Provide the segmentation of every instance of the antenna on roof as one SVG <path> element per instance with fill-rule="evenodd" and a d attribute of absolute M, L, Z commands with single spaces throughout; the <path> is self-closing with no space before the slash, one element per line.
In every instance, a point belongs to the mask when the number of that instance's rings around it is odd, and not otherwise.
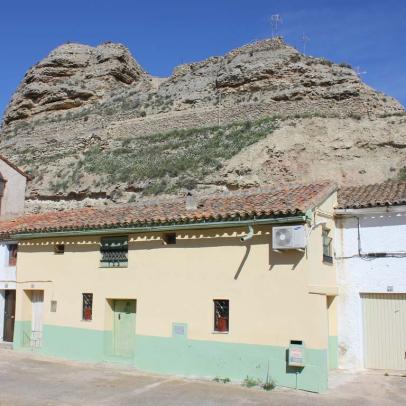
<path fill-rule="evenodd" d="M 275 15 L 271 15 L 270 21 L 271 23 L 272 33 L 272 37 L 275 37 L 278 33 L 278 28 L 281 23 L 282 25 L 282 17 L 278 14 L 273 14 Z"/>
<path fill-rule="evenodd" d="M 361 77 L 361 75 L 363 75 L 367 73 L 367 71 L 361 71 L 361 68 L 358 66 L 354 68 L 354 70 L 356 74 L 360 79 Z"/>
<path fill-rule="evenodd" d="M 307 44 L 310 40 L 310 38 L 303 33 L 301 38 L 303 45 L 303 55 L 306 55 L 306 46 Z"/>

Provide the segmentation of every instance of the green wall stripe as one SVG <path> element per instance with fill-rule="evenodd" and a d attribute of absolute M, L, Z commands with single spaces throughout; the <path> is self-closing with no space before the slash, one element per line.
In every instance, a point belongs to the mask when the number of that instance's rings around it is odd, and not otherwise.
<path fill-rule="evenodd" d="M 213 378 L 217 376 L 229 378 L 233 380 L 242 380 L 247 376 L 258 378 L 264 381 L 268 374 L 278 385 L 315 392 L 320 392 L 327 389 L 328 370 L 328 350 L 306 349 L 306 368 L 300 369 L 287 367 L 287 349 L 282 347 L 261 345 L 233 343 L 224 343 L 216 341 L 195 340 L 176 337 L 163 337 L 136 335 L 134 344 L 135 350 L 135 355 L 133 359 L 126 359 L 115 357 L 112 350 L 112 332 L 106 331 L 44 325 L 42 346 L 39 352 L 43 354 L 81 361 L 92 362 L 114 361 L 129 363 L 142 370 L 166 374 L 174 374 L 183 376 Z M 15 330 L 14 347 L 18 350 L 24 350 L 28 345 L 23 345 L 22 334 L 30 330 L 30 322 L 17 322 Z"/>
<path fill-rule="evenodd" d="M 328 343 L 328 355 L 329 369 L 337 369 L 338 367 L 338 337 L 336 336 L 329 336 Z"/>

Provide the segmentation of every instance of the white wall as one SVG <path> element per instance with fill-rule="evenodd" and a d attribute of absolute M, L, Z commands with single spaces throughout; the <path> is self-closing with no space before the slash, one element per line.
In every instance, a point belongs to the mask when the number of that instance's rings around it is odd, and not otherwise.
<path fill-rule="evenodd" d="M 16 289 L 16 266 L 8 266 L 8 261 L 9 253 L 7 244 L 13 243 L 10 241 L 2 241 L 0 244 L 0 289 Z"/>
<path fill-rule="evenodd" d="M 9 215 L 24 213 L 25 193 L 27 178 L 24 176 L 9 165 L 0 158 L 0 172 L 4 179 L 7 181 L 3 197 L 1 203 L 0 216 Z"/>
<path fill-rule="evenodd" d="M 0 289 L 0 341 L 4 340 L 3 339 L 4 327 L 4 319 L 5 301 L 5 291 Z"/>
<path fill-rule="evenodd" d="M 339 363 L 341 368 L 363 368 L 364 364 L 363 355 L 362 313 L 360 293 L 365 292 L 387 292 L 388 286 L 393 286 L 393 292 L 406 292 L 406 206 L 402 206 L 402 212 L 394 213 L 372 213 L 359 215 L 360 221 L 360 236 L 361 254 L 372 253 L 399 253 L 403 251 L 405 256 L 377 258 L 363 258 L 358 255 L 358 223 L 356 218 L 338 218 L 336 225 L 336 248 L 337 274 L 339 287 L 338 308 Z"/>

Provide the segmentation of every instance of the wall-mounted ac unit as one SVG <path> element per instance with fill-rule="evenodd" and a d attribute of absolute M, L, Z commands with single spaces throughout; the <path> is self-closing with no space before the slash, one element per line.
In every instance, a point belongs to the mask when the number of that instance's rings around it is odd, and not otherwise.
<path fill-rule="evenodd" d="M 298 249 L 304 249 L 306 246 L 306 234 L 304 225 L 295 225 L 293 226 L 283 226 L 273 227 L 272 238 L 272 248 L 275 250 Z"/>

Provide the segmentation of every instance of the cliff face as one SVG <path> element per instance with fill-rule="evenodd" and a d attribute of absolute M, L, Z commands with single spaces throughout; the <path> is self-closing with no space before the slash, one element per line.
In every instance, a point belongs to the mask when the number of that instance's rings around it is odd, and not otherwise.
<path fill-rule="evenodd" d="M 62 45 L 28 71 L 6 110 L 1 131 L 0 150 L 32 173 L 34 178 L 28 193 L 33 203 L 70 198 L 73 204 L 77 199 L 100 198 L 109 201 L 131 201 L 143 195 L 161 193 L 181 193 L 187 189 L 217 190 L 277 182 L 308 181 L 327 177 L 343 183 L 359 183 L 383 180 L 392 176 L 404 165 L 406 146 L 404 109 L 397 101 L 366 86 L 347 64 L 336 65 L 324 59 L 304 56 L 278 38 L 248 45 L 234 50 L 223 56 L 177 67 L 170 78 L 154 78 L 143 70 L 124 46 L 110 43 L 94 47 L 77 44 Z"/>
<path fill-rule="evenodd" d="M 6 125 L 22 119 L 31 119 L 38 115 L 42 117 L 47 113 L 72 109 L 76 109 L 95 102 L 115 89 L 119 90 L 130 84 L 141 92 L 149 89 L 148 77 L 124 46 L 113 44 L 105 44 L 94 48 L 89 46 L 78 44 L 65 44 L 52 51 L 45 59 L 34 66 L 27 72 L 20 86 L 14 95 L 4 116 L 4 121 Z"/>

